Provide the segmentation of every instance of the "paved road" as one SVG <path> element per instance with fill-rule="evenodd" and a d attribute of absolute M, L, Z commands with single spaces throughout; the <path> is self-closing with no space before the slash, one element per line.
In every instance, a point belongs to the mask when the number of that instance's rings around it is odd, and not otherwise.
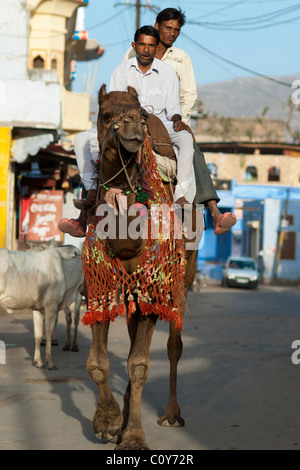
<path fill-rule="evenodd" d="M 162 415 L 168 394 L 168 362 L 166 353 L 167 325 L 159 322 L 153 338 L 151 358 L 152 362 L 149 378 L 143 393 L 143 423 L 148 445 L 157 450 L 296 449 L 300 449 L 300 367 L 291 362 L 291 343 L 300 338 L 300 288 L 261 287 L 258 292 L 236 289 L 225 289 L 210 285 L 200 293 L 190 293 L 188 305 L 194 322 L 199 327 L 196 331 L 187 315 L 184 327 L 184 352 L 179 367 L 179 399 L 186 427 L 173 429 L 158 427 L 157 420 Z M 104 444 L 94 436 L 91 424 L 97 398 L 95 385 L 90 380 L 85 367 L 90 345 L 90 328 L 80 325 L 79 334 L 80 353 L 62 352 L 65 332 L 64 315 L 60 317 L 58 328 L 59 347 L 53 348 L 53 355 L 58 371 L 39 370 L 32 366 L 34 348 L 32 318 L 30 312 L 20 312 L 12 314 L 0 314 L 0 337 L 7 345 L 7 365 L 0 365 L 0 450 L 114 450 L 115 444 Z M 124 320 L 118 319 L 112 326 L 109 346 L 111 365 L 111 387 L 120 405 L 127 382 L 126 361 L 129 345 Z"/>

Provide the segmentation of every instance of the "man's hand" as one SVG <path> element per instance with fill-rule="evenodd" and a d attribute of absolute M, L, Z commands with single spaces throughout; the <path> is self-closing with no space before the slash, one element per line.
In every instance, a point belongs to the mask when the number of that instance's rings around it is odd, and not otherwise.
<path fill-rule="evenodd" d="M 183 130 L 187 130 L 187 127 L 185 123 L 181 120 L 181 116 L 179 115 L 173 115 L 170 120 L 173 121 L 173 127 L 176 132 L 182 131 Z"/>

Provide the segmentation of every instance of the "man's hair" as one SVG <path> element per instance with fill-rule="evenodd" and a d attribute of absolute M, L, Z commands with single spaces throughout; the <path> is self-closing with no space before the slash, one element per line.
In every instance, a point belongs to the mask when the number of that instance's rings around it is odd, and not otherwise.
<path fill-rule="evenodd" d="M 178 9 L 172 8 L 166 8 L 159 13 L 156 18 L 156 22 L 160 25 L 162 22 L 167 21 L 174 20 L 178 20 L 182 28 L 186 21 L 186 17 L 184 12 L 179 8 Z"/>
<path fill-rule="evenodd" d="M 143 26 L 136 31 L 134 38 L 134 42 L 136 43 L 141 35 L 145 35 L 154 37 L 156 40 L 157 44 L 159 44 L 160 40 L 158 31 L 152 26 L 146 26 Z"/>

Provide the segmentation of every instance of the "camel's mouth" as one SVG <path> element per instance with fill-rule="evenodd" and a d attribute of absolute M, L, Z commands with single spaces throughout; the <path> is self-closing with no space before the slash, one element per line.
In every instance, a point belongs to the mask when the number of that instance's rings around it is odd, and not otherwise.
<path fill-rule="evenodd" d="M 127 151 L 132 152 L 137 152 L 141 147 L 144 141 L 145 137 L 145 135 L 141 136 L 135 136 L 132 138 L 128 138 L 123 136 L 119 136 L 121 144 Z"/>

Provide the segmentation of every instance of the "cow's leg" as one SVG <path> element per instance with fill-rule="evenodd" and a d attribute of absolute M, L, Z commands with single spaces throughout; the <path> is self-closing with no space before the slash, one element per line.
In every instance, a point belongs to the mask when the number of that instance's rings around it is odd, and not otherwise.
<path fill-rule="evenodd" d="M 56 331 L 58 320 L 59 311 L 58 313 L 57 311 L 55 323 L 52 336 L 52 341 L 51 339 L 52 346 L 58 346 L 57 336 L 56 335 Z M 44 315 L 43 324 L 43 337 L 41 342 L 41 346 L 46 346 L 45 326 L 45 317 Z"/>
<path fill-rule="evenodd" d="M 119 405 L 114 398 L 109 386 L 108 381 L 110 370 L 110 364 L 107 353 L 107 343 L 108 339 L 109 323 L 97 323 L 92 326 L 92 344 L 89 357 L 87 361 L 87 368 L 90 376 L 97 386 L 99 394 L 99 399 L 93 421 L 93 429 L 98 438 L 116 442 L 120 433 L 122 428 L 123 418 Z"/>
<path fill-rule="evenodd" d="M 43 330 L 44 316 L 40 311 L 34 310 L 33 311 L 33 320 L 34 328 L 35 346 L 34 359 L 34 363 L 38 368 L 42 368 L 45 366 L 44 365 L 41 358 L 40 348 L 43 335 Z"/>
<path fill-rule="evenodd" d="M 66 341 L 64 347 L 63 345 L 63 350 L 65 351 L 69 351 L 71 347 L 71 330 L 72 318 L 72 314 L 70 308 L 69 309 L 68 307 L 64 309 L 65 314 L 66 326 Z"/>
<path fill-rule="evenodd" d="M 51 307 L 46 307 L 45 310 L 45 322 L 46 344 L 46 349 L 45 360 L 48 364 L 48 369 L 51 370 L 55 370 L 56 366 L 54 364 L 52 359 L 51 346 L 52 337 L 57 313 L 57 307 L 56 309 Z"/>
<path fill-rule="evenodd" d="M 131 342 L 132 341 L 128 362 L 128 370 L 130 383 L 127 389 L 124 400 L 125 406 L 124 411 L 124 415 L 127 421 L 126 426 L 122 433 L 122 438 L 121 442 L 117 447 L 118 450 L 137 450 L 150 449 L 145 442 L 145 437 L 141 421 L 141 404 L 143 388 L 148 376 L 150 367 L 150 345 L 157 318 L 156 316 L 151 315 L 139 318 L 137 313 L 131 318 L 130 322 L 134 322 L 136 327 L 135 334 L 132 330 Z M 128 409 L 126 411 L 126 400 Z"/>
<path fill-rule="evenodd" d="M 53 329 L 52 338 L 51 342 L 52 346 L 58 346 L 57 336 L 56 332 L 58 321 L 59 312 L 57 311 L 55 319 L 55 323 Z"/>
<path fill-rule="evenodd" d="M 82 300 L 82 296 L 80 292 L 79 294 L 77 294 L 75 302 L 74 315 L 74 335 L 73 339 L 72 348 L 71 350 L 74 352 L 78 352 L 79 350 L 77 339 L 78 331 L 78 327 L 80 319 L 80 311 Z"/>
<path fill-rule="evenodd" d="M 168 350 L 168 356 L 170 364 L 170 387 L 169 400 L 167 405 L 165 409 L 165 415 L 157 422 L 163 426 L 170 426 L 177 427 L 184 426 L 184 421 L 180 415 L 181 411 L 177 401 L 177 395 L 176 391 L 177 385 L 177 365 L 182 353 L 183 346 L 182 344 L 181 333 L 176 327 L 174 322 L 170 322 L 170 327 L 168 342 L 167 346 Z"/>

